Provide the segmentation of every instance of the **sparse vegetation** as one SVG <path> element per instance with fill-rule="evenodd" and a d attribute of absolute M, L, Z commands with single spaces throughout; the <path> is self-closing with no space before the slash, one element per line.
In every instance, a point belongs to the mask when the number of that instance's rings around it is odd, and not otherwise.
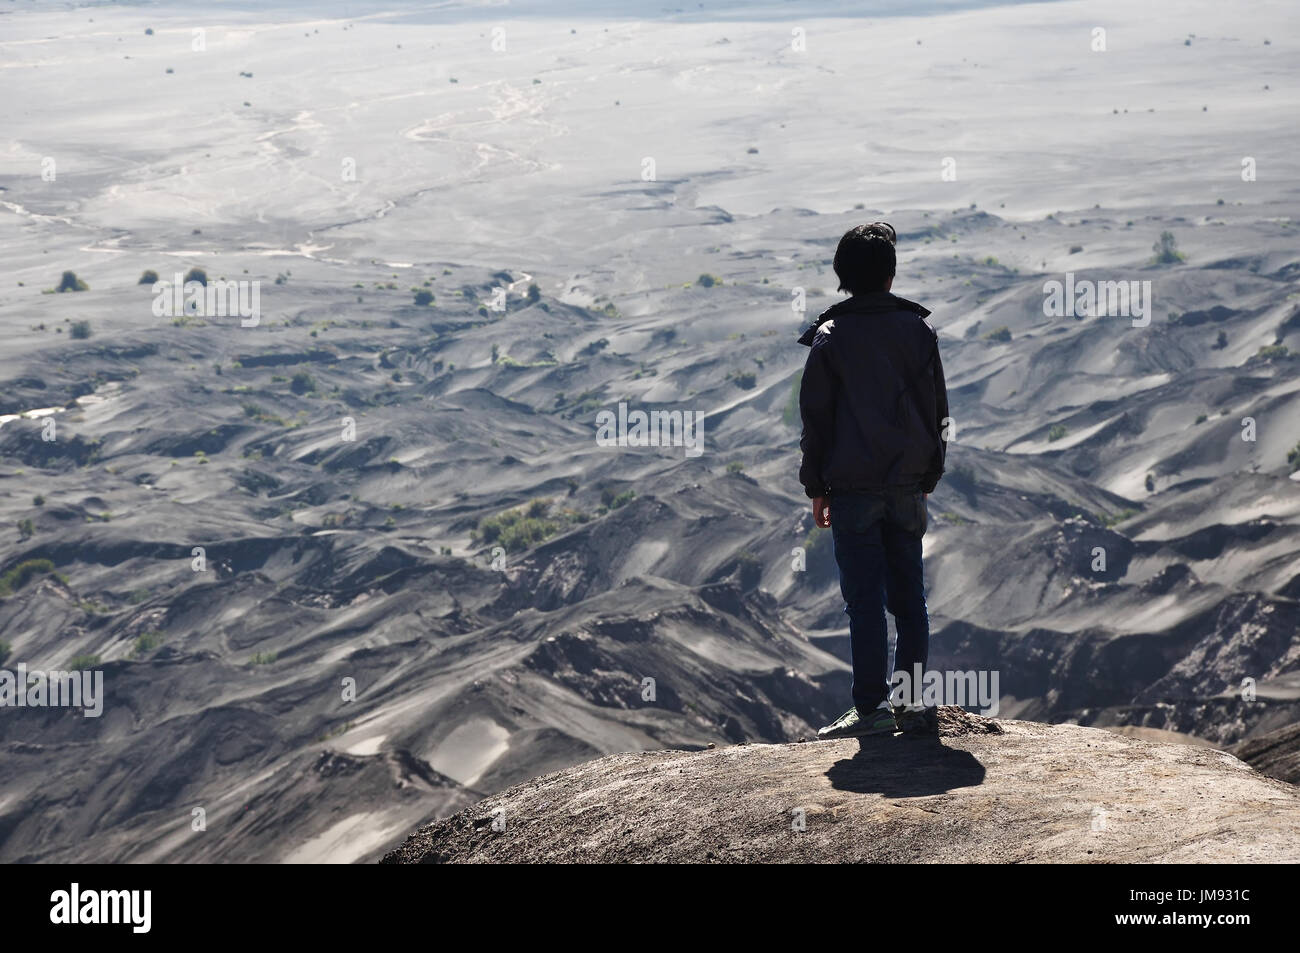
<path fill-rule="evenodd" d="M 1048 442 L 1054 442 L 1066 436 L 1068 430 L 1064 424 L 1056 423 L 1050 429 L 1048 435 Z"/>
<path fill-rule="evenodd" d="M 608 488 L 604 488 L 601 493 L 602 499 L 602 503 L 611 510 L 620 508 L 633 500 L 636 495 L 634 490 L 629 489 L 616 494 Z"/>
<path fill-rule="evenodd" d="M 1127 520 L 1133 516 L 1138 512 L 1132 509 L 1124 509 L 1118 513 L 1111 515 L 1102 515 L 1101 522 L 1104 527 L 1109 528 Z"/>
<path fill-rule="evenodd" d="M 151 269 L 146 269 L 141 275 L 137 283 L 144 285 L 151 285 L 157 282 L 159 279 L 158 273 Z"/>
<path fill-rule="evenodd" d="M 83 280 L 79 279 L 73 271 L 63 271 L 61 279 L 55 290 L 60 293 L 67 292 L 78 292 L 88 290 L 88 286 Z"/>
<path fill-rule="evenodd" d="M 49 559 L 34 559 L 25 561 L 0 576 L 0 597 L 7 597 L 23 587 L 35 576 L 54 572 L 54 564 Z"/>
<path fill-rule="evenodd" d="M 192 281 L 197 282 L 206 287 L 208 278 L 205 270 L 198 267 L 193 267 L 184 275 L 184 283 L 188 283 Z"/>
<path fill-rule="evenodd" d="M 813 527 L 804 539 L 806 569 L 820 578 L 833 577 L 836 571 L 832 534 L 830 530 L 819 527 Z"/>
<path fill-rule="evenodd" d="M 79 654 L 72 657 L 67 663 L 66 668 L 72 671 L 83 671 L 93 669 L 97 667 L 101 664 L 101 660 L 100 656 L 93 654 Z"/>
<path fill-rule="evenodd" d="M 801 428 L 801 414 L 799 404 L 799 399 L 802 377 L 802 369 L 796 372 L 792 382 L 791 391 L 782 414 L 783 420 L 787 425 L 796 428 Z"/>
<path fill-rule="evenodd" d="M 708 288 L 722 284 L 722 279 L 708 273 L 703 273 L 697 278 L 696 283 L 703 287 Z"/>
<path fill-rule="evenodd" d="M 1171 231 L 1163 231 L 1158 239 L 1153 245 L 1153 250 L 1155 254 L 1154 264 L 1175 264 L 1185 260 L 1185 255 L 1178 250 L 1175 237 Z"/>
<path fill-rule="evenodd" d="M 162 633 L 154 630 L 140 634 L 135 640 L 130 654 L 130 658 L 139 658 L 153 651 L 161 645 L 163 641 Z"/>
<path fill-rule="evenodd" d="M 414 298 L 414 303 L 416 306 L 423 307 L 431 306 L 434 302 L 435 298 L 432 292 L 422 289 L 415 291 Z"/>
<path fill-rule="evenodd" d="M 987 333 L 983 336 L 985 340 L 998 343 L 1006 343 L 1012 341 L 1012 335 L 1008 327 L 1004 325 L 997 328 Z"/>
<path fill-rule="evenodd" d="M 311 393 L 316 390 L 316 383 L 313 377 L 307 371 L 300 371 L 295 373 L 291 381 L 290 388 L 293 393 L 297 395 L 302 395 Z"/>
<path fill-rule="evenodd" d="M 500 544 L 507 552 L 514 553 L 523 551 L 572 525 L 587 522 L 589 518 L 583 511 L 565 508 L 554 511 L 551 499 L 537 498 L 523 506 L 481 519 L 475 535 L 486 545 Z"/>

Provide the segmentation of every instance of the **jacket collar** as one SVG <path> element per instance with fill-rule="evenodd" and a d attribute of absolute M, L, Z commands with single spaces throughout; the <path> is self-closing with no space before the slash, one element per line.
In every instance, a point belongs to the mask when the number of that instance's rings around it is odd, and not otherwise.
<path fill-rule="evenodd" d="M 808 327 L 798 338 L 798 343 L 811 346 L 819 328 L 828 321 L 846 314 L 870 314 L 903 311 L 910 311 L 924 318 L 932 313 L 922 305 L 887 292 L 879 291 L 850 297 L 834 304 L 821 313 L 813 324 Z"/>

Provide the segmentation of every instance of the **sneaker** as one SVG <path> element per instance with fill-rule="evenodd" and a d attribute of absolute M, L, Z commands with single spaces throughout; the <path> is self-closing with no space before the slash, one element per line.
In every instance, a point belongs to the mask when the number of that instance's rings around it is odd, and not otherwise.
<path fill-rule="evenodd" d="M 901 705 L 893 708 L 893 714 L 899 730 L 906 734 L 928 734 L 932 735 L 938 733 L 937 708 L 919 705 L 913 706 Z"/>
<path fill-rule="evenodd" d="M 894 733 L 897 729 L 893 712 L 889 707 L 879 708 L 868 711 L 864 717 L 855 706 L 847 711 L 834 722 L 818 730 L 818 740 L 824 740 Z"/>

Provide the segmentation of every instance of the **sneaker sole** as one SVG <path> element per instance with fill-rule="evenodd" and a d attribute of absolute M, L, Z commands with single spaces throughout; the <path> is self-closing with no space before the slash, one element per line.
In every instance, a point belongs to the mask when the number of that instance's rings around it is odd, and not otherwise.
<path fill-rule="evenodd" d="M 899 730 L 897 727 L 881 726 L 881 727 L 824 734 L 819 733 L 818 740 L 839 740 L 850 738 L 866 737 L 895 734 Z"/>

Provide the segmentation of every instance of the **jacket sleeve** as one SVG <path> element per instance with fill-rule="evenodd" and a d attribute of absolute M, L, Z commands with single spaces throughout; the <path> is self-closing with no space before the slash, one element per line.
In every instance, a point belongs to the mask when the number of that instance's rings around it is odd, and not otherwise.
<path fill-rule="evenodd" d="M 834 375 L 830 365 L 826 336 L 819 334 L 813 343 L 805 365 L 800 387 L 799 402 L 802 425 L 800 448 L 803 454 L 798 476 L 808 498 L 828 495 L 828 488 L 823 479 L 824 465 L 828 460 L 831 448 L 831 436 L 834 432 L 835 398 Z"/>
<path fill-rule="evenodd" d="M 936 335 L 935 348 L 932 360 L 936 415 L 936 431 L 938 438 L 938 443 L 923 485 L 921 490 L 927 494 L 933 492 L 945 470 L 947 421 L 950 415 L 945 379 Z"/>

